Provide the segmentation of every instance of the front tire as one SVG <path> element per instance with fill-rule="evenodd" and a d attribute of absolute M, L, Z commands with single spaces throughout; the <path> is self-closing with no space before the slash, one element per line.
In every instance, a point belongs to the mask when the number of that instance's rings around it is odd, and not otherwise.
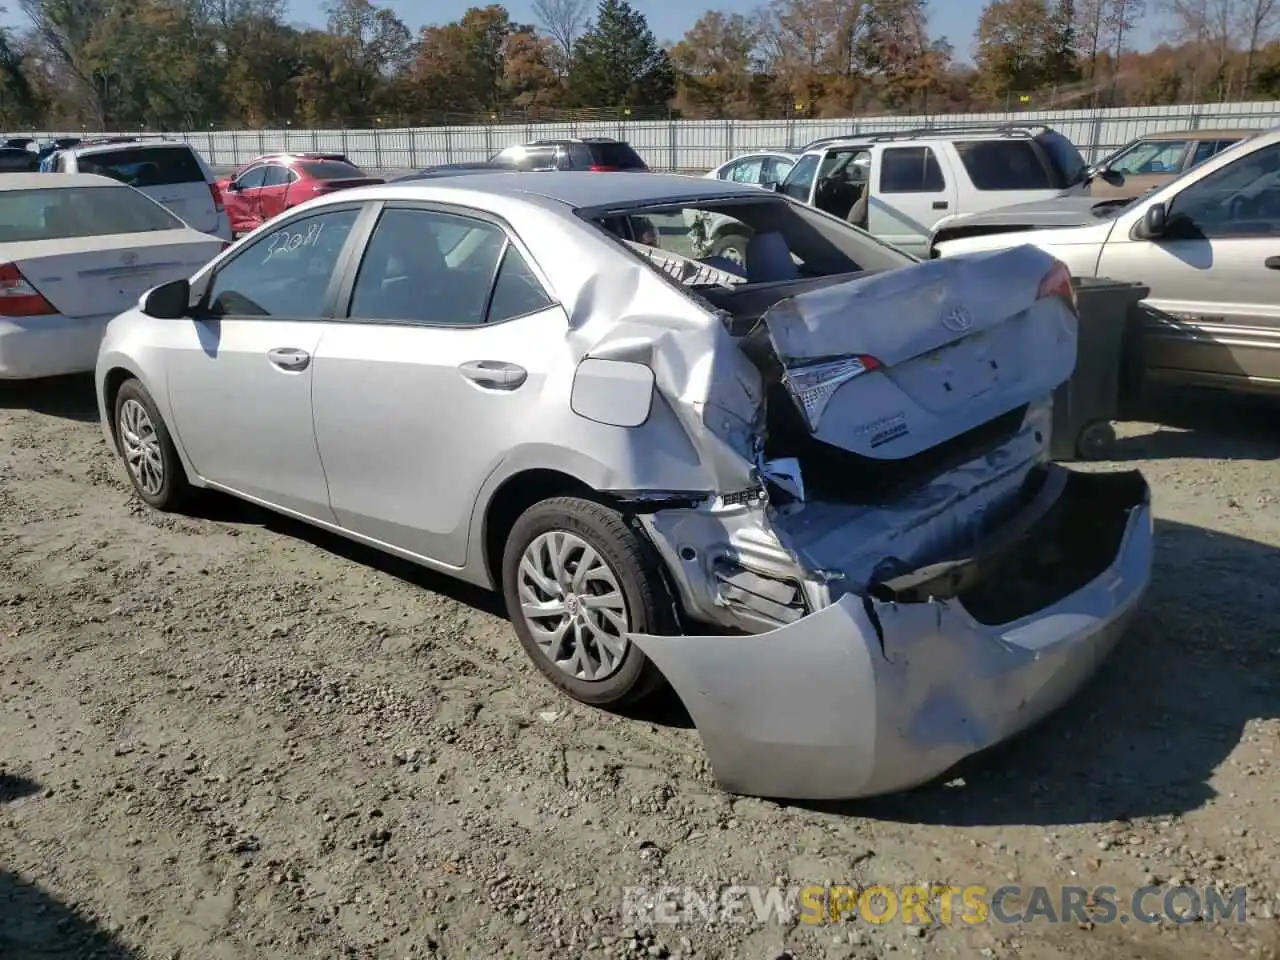
<path fill-rule="evenodd" d="M 674 608 L 658 558 L 649 544 L 614 509 L 575 496 L 542 500 L 519 517 L 508 536 L 503 557 L 503 591 L 507 610 L 521 644 L 542 673 L 567 695 L 585 704 L 614 707 L 636 702 L 651 692 L 662 678 L 654 666 L 627 637 L 627 633 L 670 634 L 676 629 Z"/>
<path fill-rule="evenodd" d="M 152 508 L 167 512 L 177 511 L 187 501 L 191 490 L 186 474 L 170 435 L 153 399 L 140 381 L 131 378 L 122 385 L 116 397 L 114 411 L 117 446 L 133 488 L 140 498 Z"/>

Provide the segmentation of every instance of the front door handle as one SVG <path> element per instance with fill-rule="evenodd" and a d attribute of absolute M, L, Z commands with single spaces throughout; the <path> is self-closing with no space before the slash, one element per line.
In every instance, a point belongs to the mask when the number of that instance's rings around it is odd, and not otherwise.
<path fill-rule="evenodd" d="M 281 369 L 289 371 L 297 371 L 304 370 L 310 363 L 311 355 L 307 352 L 298 348 L 285 347 L 268 350 L 268 357 L 271 363 Z"/>
<path fill-rule="evenodd" d="M 480 360 L 461 364 L 458 369 L 465 377 L 485 389 L 510 391 L 518 388 L 527 380 L 528 372 L 518 365 L 502 361 Z"/>
<path fill-rule="evenodd" d="M 944 210 L 948 209 L 949 205 L 948 201 L 934 201 L 932 204 L 932 209 L 937 210 Z"/>
<path fill-rule="evenodd" d="M 1267 258 L 1264 262 L 1264 266 L 1269 269 L 1276 270 L 1280 270 L 1280 256 L 1273 256 Z"/>

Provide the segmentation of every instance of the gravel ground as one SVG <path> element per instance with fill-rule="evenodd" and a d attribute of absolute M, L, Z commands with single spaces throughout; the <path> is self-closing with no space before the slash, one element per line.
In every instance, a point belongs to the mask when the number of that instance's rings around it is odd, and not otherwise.
<path fill-rule="evenodd" d="M 160 517 L 133 498 L 98 432 L 88 384 L 79 380 L 3 387 L 0 401 L 0 958 L 33 958 L 562 957 L 781 957 L 1188 958 L 1275 955 L 1280 687 L 1275 641 L 1280 610 L 1280 480 L 1274 408 L 1197 399 L 1161 411 L 1162 422 L 1123 425 L 1120 456 L 1146 472 L 1157 493 L 1159 568 L 1137 626 L 1093 686 L 1047 724 L 944 784 L 874 803 L 808 806 L 729 798 L 714 786 L 694 733 L 670 701 L 629 719 L 574 705 L 555 694 L 526 661 L 491 597 L 223 498 L 209 498 L 198 517 Z M 620 913 L 622 886 L 768 884 L 789 882 L 1140 885 L 1145 882 L 1248 885 L 1248 923 L 842 925 L 728 923 L 637 926 Z"/>

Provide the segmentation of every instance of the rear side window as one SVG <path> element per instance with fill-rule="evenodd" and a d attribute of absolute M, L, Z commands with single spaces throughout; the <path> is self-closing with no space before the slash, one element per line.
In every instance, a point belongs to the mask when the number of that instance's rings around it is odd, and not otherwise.
<path fill-rule="evenodd" d="M 916 147 L 888 148 L 882 152 L 879 187 L 880 193 L 935 193 L 944 191 L 946 187 L 941 169 L 931 147 Z"/>
<path fill-rule="evenodd" d="M 1240 141 L 1228 139 L 1212 141 L 1210 140 L 1197 142 L 1190 166 L 1194 167 L 1207 160 L 1219 152 Z"/>
<path fill-rule="evenodd" d="M 0 191 L 0 243 L 8 243 L 101 236 L 183 229 L 184 225 L 164 208 L 140 193 L 113 186 Z"/>
<path fill-rule="evenodd" d="M 317 180 L 336 180 L 365 178 L 364 172 L 352 164 L 332 161 L 314 161 L 299 164 L 300 168 L 311 178 Z"/>
<path fill-rule="evenodd" d="M 640 156 L 627 143 L 589 143 L 588 146 L 593 164 L 621 170 L 638 169 L 647 169 L 647 166 Z"/>
<path fill-rule="evenodd" d="M 507 319 L 545 307 L 551 302 L 501 228 L 487 221 L 433 211 L 391 208 L 382 214 L 366 249 L 354 285 L 349 313 L 352 318 L 438 325 L 470 326 Z"/>
<path fill-rule="evenodd" d="M 1037 149 L 1030 140 L 987 140 L 983 141 L 958 141 L 954 145 L 975 188 L 982 191 L 1008 191 L 1053 189 L 1057 188 Z"/>
<path fill-rule="evenodd" d="M 181 146 L 167 147 L 127 148 L 79 155 L 78 162 L 80 172 L 107 176 L 137 188 L 206 182 L 204 174 L 192 150 Z"/>

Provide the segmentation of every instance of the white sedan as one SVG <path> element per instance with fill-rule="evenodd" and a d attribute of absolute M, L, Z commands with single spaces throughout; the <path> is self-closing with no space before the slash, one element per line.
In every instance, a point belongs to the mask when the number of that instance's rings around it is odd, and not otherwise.
<path fill-rule="evenodd" d="M 11 174 L 0 179 L 0 379 L 28 379 L 93 371 L 103 329 L 111 318 L 133 306 L 145 290 L 192 274 L 227 245 L 222 240 L 193 230 L 159 204 L 137 190 L 108 178 L 92 174 Z"/>

